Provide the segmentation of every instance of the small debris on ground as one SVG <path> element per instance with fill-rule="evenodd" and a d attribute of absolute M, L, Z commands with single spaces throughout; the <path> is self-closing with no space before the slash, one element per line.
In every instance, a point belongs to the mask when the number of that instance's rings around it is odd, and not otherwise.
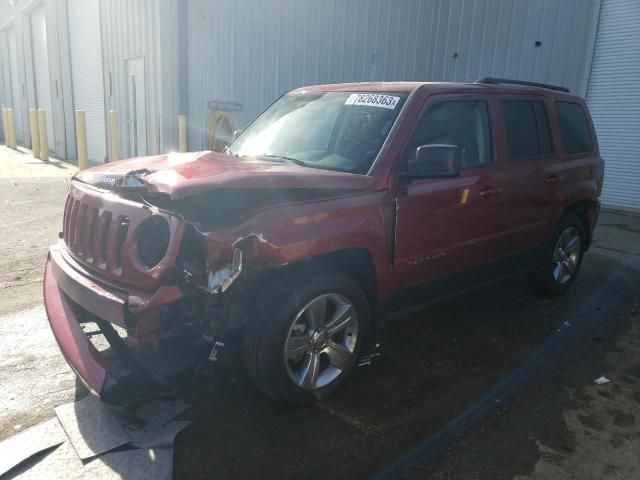
<path fill-rule="evenodd" d="M 357 366 L 360 367 L 364 366 L 368 366 L 372 364 L 374 358 L 378 357 L 381 355 L 379 352 L 375 352 L 364 356 L 359 359 Z"/>
<path fill-rule="evenodd" d="M 600 377 L 594 380 L 594 382 L 596 385 L 600 385 L 605 384 L 610 382 L 612 381 L 603 376 Z"/>

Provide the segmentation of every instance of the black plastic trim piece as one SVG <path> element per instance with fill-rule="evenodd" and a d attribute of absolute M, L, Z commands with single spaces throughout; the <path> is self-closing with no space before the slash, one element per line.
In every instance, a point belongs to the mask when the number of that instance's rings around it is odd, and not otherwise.
<path fill-rule="evenodd" d="M 479 84 L 495 85 L 504 84 L 508 84 L 528 86 L 547 89 L 569 93 L 571 92 L 567 87 L 541 83 L 535 82 L 517 80 L 493 77 L 483 77 L 476 80 L 472 83 Z"/>

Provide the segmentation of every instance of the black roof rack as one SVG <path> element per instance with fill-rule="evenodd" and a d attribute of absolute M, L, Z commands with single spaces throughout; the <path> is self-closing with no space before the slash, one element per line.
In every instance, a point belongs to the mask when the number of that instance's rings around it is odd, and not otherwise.
<path fill-rule="evenodd" d="M 490 77 L 484 77 L 476 80 L 474 83 L 477 84 L 490 84 L 494 85 L 505 84 L 510 84 L 528 86 L 542 88 L 559 91 L 570 93 L 569 89 L 565 87 L 548 84 L 534 82 L 524 81 L 509 79 Z"/>

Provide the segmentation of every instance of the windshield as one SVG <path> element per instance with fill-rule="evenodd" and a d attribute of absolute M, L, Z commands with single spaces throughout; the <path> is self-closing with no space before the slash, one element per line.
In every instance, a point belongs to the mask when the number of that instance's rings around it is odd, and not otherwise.
<path fill-rule="evenodd" d="M 230 154 L 246 157 L 266 158 L 270 160 L 295 163 L 311 167 L 360 173 L 367 173 L 390 131 L 406 99 L 406 94 L 328 92 L 327 93 L 295 94 L 283 96 L 256 119 L 229 147 Z"/>

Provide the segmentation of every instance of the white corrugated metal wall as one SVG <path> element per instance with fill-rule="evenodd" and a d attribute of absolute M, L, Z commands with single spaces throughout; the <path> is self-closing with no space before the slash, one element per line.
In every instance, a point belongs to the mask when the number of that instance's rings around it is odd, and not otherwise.
<path fill-rule="evenodd" d="M 158 14 L 157 9 L 158 2 L 154 0 L 100 0 L 101 25 L 106 98 L 108 110 L 115 110 L 119 112 L 120 120 L 120 156 L 128 156 L 130 143 L 127 116 L 129 109 L 127 94 L 126 58 L 143 57 L 147 72 L 146 79 L 147 110 L 146 114 L 147 134 L 147 142 L 153 152 L 159 151 L 159 129 L 158 120 L 159 116 L 158 87 L 159 82 L 157 68 L 159 49 L 155 48 L 158 28 L 157 19 Z"/>
<path fill-rule="evenodd" d="M 127 156 L 129 142 L 126 118 L 128 109 L 126 63 L 132 57 L 144 57 L 146 76 L 147 144 L 151 153 L 166 151 L 177 144 L 178 86 L 178 34 L 177 11 L 178 0 L 98 0 L 101 13 L 87 11 L 97 2 L 72 1 L 70 16 L 67 10 L 67 2 L 60 0 L 26 0 L 14 9 L 10 18 L 0 18 L 0 103 L 11 106 L 12 102 L 8 31 L 17 25 L 20 37 L 17 43 L 19 71 L 25 73 L 20 83 L 20 88 L 25 97 L 22 113 L 26 146 L 30 143 L 28 133 L 28 108 L 39 107 L 48 109 L 50 149 L 61 158 L 75 160 L 74 108 L 87 110 L 90 159 L 101 161 L 108 143 L 104 137 L 101 143 L 95 139 L 105 135 L 98 118 L 100 87 L 104 89 L 107 110 L 114 109 L 120 113 L 120 157 Z M 86 34 L 93 33 L 101 36 L 103 60 L 99 60 L 95 50 L 90 50 L 85 38 L 79 40 L 77 17 L 83 12 L 96 16 L 82 27 Z M 93 99 L 77 89 L 79 75 L 86 79 L 93 76 Z M 85 31 L 98 21 L 99 25 L 95 32 Z M 101 63 L 104 67 L 103 72 L 93 71 L 99 69 Z M 97 35 L 93 35 L 93 42 L 97 44 Z"/>
<path fill-rule="evenodd" d="M 24 69 L 23 52 L 21 38 L 22 29 L 19 21 L 15 21 L 8 24 L 4 29 L 0 30 L 0 105 L 13 108 L 16 125 L 16 137 L 19 145 L 30 145 L 28 118 L 26 118 L 26 91 L 24 83 Z"/>
<path fill-rule="evenodd" d="M 55 93 L 55 86 L 52 90 L 48 37 L 48 25 L 46 11 L 46 5 L 44 4 L 39 6 L 30 13 L 30 23 L 32 43 L 32 52 L 34 69 L 35 89 L 35 107 L 46 110 L 48 141 L 49 150 L 55 152 L 56 142 L 53 103 L 53 98 Z"/>
<path fill-rule="evenodd" d="M 27 103 L 24 79 L 24 63 L 22 59 L 24 55 L 21 38 L 23 29 L 20 21 L 13 21 L 4 28 L 0 33 L 0 104 L 13 108 L 18 145 L 30 145 L 28 118 L 26 114 L 26 107 Z"/>
<path fill-rule="evenodd" d="M 73 119 L 71 101 L 70 75 L 67 71 L 69 67 L 65 39 L 60 37 L 67 25 L 60 25 L 59 6 L 64 4 L 57 0 L 25 0 L 13 9 L 12 17 L 0 19 L 0 48 L 3 52 L 0 75 L 5 77 L 9 71 L 17 72 L 17 85 L 13 82 L 13 90 L 20 92 L 12 101 L 14 110 L 19 109 L 15 116 L 21 125 L 16 125 L 17 130 L 22 132 L 22 138 L 18 137 L 19 144 L 30 147 L 29 108 L 47 108 L 49 150 L 59 158 L 75 158 L 74 150 Z M 12 94 L 4 92 L 3 102 L 7 103 Z M 7 82 L 3 80 L 5 92 L 9 87 Z"/>
<path fill-rule="evenodd" d="M 89 159 L 95 163 L 102 163 L 106 157 L 106 121 L 104 103 L 104 89 L 102 65 L 102 51 L 100 29 L 99 0 L 68 0 L 67 4 L 68 14 L 69 38 L 72 78 L 73 109 L 86 111 L 87 144 Z"/>
<path fill-rule="evenodd" d="M 7 107 L 10 102 L 10 71 L 8 50 L 7 29 L 3 30 L 0 30 L 0 107 Z M 2 122 L 2 118 L 0 118 L 0 128 L 1 126 L 0 135 L 4 139 L 4 126 Z"/>
<path fill-rule="evenodd" d="M 400 0 L 394 3 L 383 0 L 330 0 L 322 3 L 310 0 L 216 0 L 99 0 L 103 56 L 103 79 L 107 108 L 120 112 L 121 156 L 127 156 L 129 141 L 126 120 L 128 105 L 126 65 L 129 58 L 144 57 L 145 71 L 147 143 L 150 153 L 163 152 L 175 146 L 177 112 L 181 111 L 189 116 L 191 148 L 203 148 L 209 100 L 236 101 L 243 105 L 243 111 L 233 114 L 241 127 L 278 95 L 295 86 L 332 82 L 374 80 L 441 80 L 470 81 L 485 74 L 564 84 L 581 94 L 585 92 L 598 0 Z M 54 43 L 49 57 L 55 131 L 64 130 L 55 143 L 66 142 L 66 154 L 72 155 L 74 143 L 70 62 L 64 39 L 66 24 L 57 7 L 65 2 L 42 0 L 53 19 Z M 36 89 L 31 41 L 29 29 L 29 12 L 24 12 L 24 67 L 28 106 L 35 105 Z M 179 33 L 179 15 L 184 9 L 186 18 Z M 183 69 L 179 52 L 187 59 Z M 183 33 L 187 42 L 179 47 Z"/>
<path fill-rule="evenodd" d="M 188 81 L 191 148 L 204 148 L 207 113 L 207 102 L 211 100 L 235 101 L 243 104 L 243 111 L 233 115 L 242 126 L 282 92 L 298 86 L 323 83 L 375 80 L 430 80 L 469 81 L 488 75 L 531 80 L 565 85 L 581 94 L 585 92 L 589 50 L 595 30 L 594 12 L 597 0 L 403 0 L 392 2 L 385 0 L 331 0 L 320 2 L 313 0 L 218 0 L 188 0 Z"/>
<path fill-rule="evenodd" d="M 9 51 L 8 32 L 11 27 L 9 24 L 9 16 L 5 19 L 0 17 L 0 26 L 3 27 L 0 31 L 0 106 L 4 108 L 10 106 L 12 102 L 11 95 L 11 87 L 9 55 Z M 2 118 L 0 118 L 0 137 L 4 140 L 4 128 Z M 12 8 L 5 5 L 4 9 L 10 16 L 12 12 Z"/>
<path fill-rule="evenodd" d="M 587 96 L 587 102 L 592 115 L 597 132 L 601 154 L 605 161 L 605 179 L 602 200 L 606 205 L 640 209 L 640 0 L 603 0 L 602 4 Z"/>
<path fill-rule="evenodd" d="M 177 26 L 177 0 L 100 0 L 100 7 L 105 87 L 108 110 L 117 110 L 120 116 L 120 139 L 121 157 L 128 154 L 130 142 L 126 119 L 129 110 L 127 80 L 127 59 L 138 57 L 144 58 L 145 74 L 147 146 L 150 153 L 157 153 L 165 151 L 173 145 L 174 129 L 169 130 L 168 125 L 175 125 L 177 113 L 177 64 L 175 45 L 171 46 L 171 41 L 175 41 Z M 163 31 L 159 32 L 162 24 Z"/>
<path fill-rule="evenodd" d="M 10 69 L 10 86 L 11 92 L 10 103 L 13 108 L 16 133 L 16 138 L 18 142 L 23 143 L 25 139 L 25 135 L 23 120 L 23 113 L 22 92 L 21 90 L 19 70 L 22 66 L 22 62 L 18 62 L 19 54 L 18 56 L 19 35 L 16 26 L 8 30 L 8 45 Z"/>

